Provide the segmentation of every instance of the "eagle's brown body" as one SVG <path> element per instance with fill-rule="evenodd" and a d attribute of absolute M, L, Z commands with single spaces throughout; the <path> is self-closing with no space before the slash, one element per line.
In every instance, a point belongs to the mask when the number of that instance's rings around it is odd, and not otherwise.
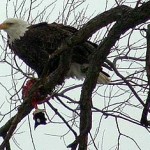
<path fill-rule="evenodd" d="M 60 25 L 54 23 L 52 24 L 43 23 L 31 26 L 30 26 L 26 32 L 23 37 L 22 36 L 19 40 L 15 40 L 12 44 L 9 44 L 10 48 L 13 49 L 14 53 L 18 56 L 29 66 L 36 71 L 38 75 L 41 75 L 42 71 L 48 60 L 50 54 L 51 54 L 60 46 L 64 39 L 65 39 L 70 36 L 75 32 L 77 31 L 77 30 L 71 27 Z M 87 42 L 80 45 L 75 46 L 73 49 L 73 53 L 72 62 L 82 64 L 88 64 L 89 62 L 88 57 L 90 56 L 91 52 L 90 46 L 94 48 L 93 45 L 88 45 L 91 44 Z M 57 67 L 59 62 L 59 58 L 55 58 L 49 65 L 50 65 L 49 69 L 50 72 L 54 71 Z"/>
<path fill-rule="evenodd" d="M 35 70 L 39 77 L 40 77 L 42 73 L 45 66 L 48 62 L 48 60 L 51 54 L 55 52 L 65 39 L 71 36 L 78 30 L 72 27 L 54 23 L 50 24 L 45 23 L 45 22 L 29 26 L 27 23 L 21 20 L 17 19 L 14 19 L 10 18 L 12 19 L 7 19 L 0 27 L 0 29 L 4 29 L 7 33 L 9 38 L 8 39 L 9 45 L 10 47 L 17 56 L 21 59 L 30 67 L 34 70 Z M 74 77 L 79 79 L 83 79 L 85 76 L 85 72 L 87 69 L 89 62 L 90 57 L 93 52 L 96 49 L 97 45 L 89 41 L 85 41 L 85 42 L 80 44 L 73 47 L 73 52 L 72 56 L 71 67 L 67 77 Z M 57 56 L 49 62 L 48 73 L 50 73 L 54 71 L 58 66 L 59 62 L 59 56 Z M 109 82 L 109 75 L 101 70 L 100 78 L 98 79 L 98 83 L 103 83 L 105 84 Z"/>

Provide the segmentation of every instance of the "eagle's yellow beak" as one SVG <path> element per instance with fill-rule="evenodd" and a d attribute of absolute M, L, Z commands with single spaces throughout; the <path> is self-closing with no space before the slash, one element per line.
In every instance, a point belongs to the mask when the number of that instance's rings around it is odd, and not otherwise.
<path fill-rule="evenodd" d="M 9 26 L 7 24 L 3 23 L 1 24 L 0 25 L 0 30 L 4 30 L 8 28 Z"/>

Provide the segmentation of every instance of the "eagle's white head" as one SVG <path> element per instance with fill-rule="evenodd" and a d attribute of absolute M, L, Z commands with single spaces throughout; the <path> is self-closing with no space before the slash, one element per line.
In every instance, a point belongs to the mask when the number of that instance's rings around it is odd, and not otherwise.
<path fill-rule="evenodd" d="M 9 38 L 9 42 L 10 44 L 16 40 L 16 39 L 20 39 L 20 37 L 22 37 L 28 29 L 27 26 L 28 28 L 29 24 L 27 22 L 20 19 L 13 18 L 9 18 L 7 19 L 1 24 L 0 25 L 0 30 L 3 30 L 8 34 Z"/>

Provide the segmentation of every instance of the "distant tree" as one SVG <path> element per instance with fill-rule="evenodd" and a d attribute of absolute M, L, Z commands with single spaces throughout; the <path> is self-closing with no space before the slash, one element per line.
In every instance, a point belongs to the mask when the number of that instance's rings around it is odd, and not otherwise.
<path fill-rule="evenodd" d="M 150 1 L 142 0 L 137 0 L 129 3 L 125 0 L 115 0 L 113 7 L 110 9 L 107 8 L 108 1 L 106 0 L 106 10 L 94 17 L 86 15 L 88 7 L 83 6 L 85 0 L 68 0 L 63 2 L 63 8 L 58 14 L 58 18 L 53 21 L 66 25 L 70 25 L 80 30 L 68 39 L 65 44 L 62 44 L 59 50 L 57 50 L 53 56 L 58 55 L 63 55 L 67 47 L 71 47 L 87 40 L 90 40 L 98 45 L 97 49 L 92 55 L 89 68 L 84 83 L 74 84 L 67 86 L 69 82 L 65 80 L 65 82 L 58 86 L 59 76 L 54 75 L 62 73 L 62 66 L 65 67 L 62 61 L 54 73 L 50 73 L 50 80 L 42 82 L 44 79 L 40 78 L 35 84 L 31 90 L 30 94 L 26 101 L 22 101 L 22 87 L 28 79 L 37 78 L 36 72 L 30 68 L 9 50 L 6 37 L 2 35 L 2 39 L 0 61 L 3 65 L 9 66 L 11 74 L 5 76 L 6 79 L 12 80 L 12 88 L 8 87 L 5 83 L 1 82 L 1 86 L 7 91 L 10 96 L 9 100 L 5 100 L 10 106 L 10 111 L 1 111 L 1 121 L 3 124 L 0 128 L 0 136 L 4 139 L 0 146 L 1 149 L 11 150 L 10 140 L 16 131 L 17 127 L 22 120 L 30 114 L 33 108 L 31 104 L 31 98 L 33 93 L 39 89 L 42 85 L 51 98 L 42 105 L 46 110 L 47 117 L 49 122 L 57 124 L 63 123 L 67 129 L 66 134 L 60 136 L 64 137 L 71 132 L 71 133 L 75 140 L 71 143 L 67 143 L 69 148 L 73 150 L 87 150 L 91 145 L 98 150 L 100 146 L 98 144 L 97 138 L 103 118 L 111 117 L 115 120 L 118 133 L 118 142 L 115 147 L 115 149 L 120 149 L 120 141 L 122 136 L 126 137 L 133 141 L 137 146 L 138 150 L 140 147 L 136 141 L 131 137 L 122 133 L 120 129 L 119 120 L 121 119 L 133 124 L 145 127 L 149 133 L 150 121 L 149 123 L 148 117 L 150 102 L 150 91 L 149 87 L 150 81 L 150 40 L 150 31 L 147 32 L 147 27 L 150 17 L 149 13 L 150 7 Z M 45 21 L 50 22 L 51 15 L 55 9 L 57 1 L 50 2 L 50 4 L 46 6 L 45 1 L 33 0 L 24 0 L 20 1 L 16 0 L 7 0 L 6 7 L 6 17 L 13 17 L 22 18 L 32 24 Z M 96 85 L 97 80 L 100 67 L 104 62 L 108 64 L 109 68 L 107 72 L 111 75 L 111 83 L 108 85 Z M 141 120 L 137 118 L 130 113 L 132 109 L 137 111 L 139 113 L 143 112 L 141 116 Z M 68 93 L 74 91 L 80 91 L 81 87 L 81 93 L 78 98 Z M 95 125 L 92 120 L 96 115 L 96 113 L 99 113 L 98 124 Z M 29 128 L 34 149 L 36 149 L 32 135 L 30 119 L 28 118 L 30 128 Z M 14 15 L 9 10 L 13 5 Z M 97 130 L 96 131 L 92 130 L 92 126 L 96 126 Z M 83 7 L 84 8 L 79 11 L 79 7 Z M 4 104 L 2 104 L 1 109 L 3 110 Z M 2 72 L 0 76 L 4 76 Z M 101 106 L 96 104 L 101 103 Z M 52 111 L 55 115 L 52 116 Z M 64 70 L 64 77 L 66 72 Z"/>

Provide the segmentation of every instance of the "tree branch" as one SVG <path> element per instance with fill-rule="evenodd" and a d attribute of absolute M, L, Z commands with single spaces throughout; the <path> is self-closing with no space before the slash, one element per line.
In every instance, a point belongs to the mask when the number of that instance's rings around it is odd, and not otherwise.
<path fill-rule="evenodd" d="M 42 79 L 36 82 L 33 86 L 29 94 L 29 96 L 23 103 L 20 107 L 19 106 L 18 113 L 11 119 L 10 119 L 9 123 L 6 123 L 3 127 L 4 130 L 5 128 L 5 132 L 3 131 L 1 127 L 2 132 L 6 134 L 6 136 L 4 140 L 0 146 L 0 149 L 4 149 L 6 146 L 8 142 L 16 128 L 18 124 L 24 117 L 30 113 L 33 108 L 32 104 L 32 96 L 33 94 L 41 85 L 44 86 L 44 87 L 47 92 L 47 94 L 52 92 L 52 91 L 58 83 L 62 83 L 64 80 L 65 76 L 67 73 L 68 72 L 71 60 L 71 51 L 67 53 L 65 51 L 64 53 L 60 58 L 60 63 L 57 69 L 50 75 L 50 79 L 48 83 L 49 84 L 45 83 L 45 78 Z M 7 129 L 5 126 L 7 126 L 8 125 Z"/>
<path fill-rule="evenodd" d="M 133 9 L 129 7 L 125 6 L 120 6 L 112 9 L 104 13 L 103 13 L 92 19 L 81 29 L 75 34 L 66 41 L 66 44 L 63 43 L 59 49 L 59 53 L 64 51 L 68 53 L 68 49 L 75 45 L 85 41 L 94 33 L 99 29 L 103 27 L 112 22 L 117 21 L 108 34 L 108 35 L 99 46 L 99 47 L 95 53 L 92 57 L 86 79 L 83 85 L 80 101 L 81 111 L 80 116 L 81 114 L 80 123 L 80 134 L 76 141 L 77 144 L 80 143 L 80 149 L 85 149 L 87 145 L 87 137 L 92 125 L 92 115 L 91 111 L 92 103 L 92 97 L 91 99 L 92 92 L 95 87 L 100 69 L 100 67 L 105 60 L 107 56 L 110 52 L 110 49 L 115 45 L 116 41 L 120 38 L 121 34 L 123 34 L 128 30 L 150 19 L 149 11 L 150 9 L 150 1 L 146 2 L 140 7 Z M 70 54 L 71 52 L 68 54 L 64 54 L 61 58 L 59 67 L 52 73 L 50 75 L 49 81 L 45 83 L 41 79 L 36 85 L 40 85 L 44 83 L 44 87 L 47 93 L 51 92 L 57 84 L 59 84 L 63 82 L 66 74 L 70 66 L 71 55 Z M 32 96 L 28 100 L 23 103 L 20 107 L 17 114 L 10 120 L 11 124 L 7 128 L 3 126 L 3 129 L 6 129 L 7 134 L 3 143 L 1 144 L 0 149 L 4 149 L 6 146 L 13 133 L 16 128 L 18 123 L 27 115 L 31 112 L 32 108 L 31 101 Z M 84 143 L 81 142 L 81 137 L 83 138 L 84 135 Z M 38 86 L 34 89 L 36 90 Z M 30 93 L 32 94 L 34 90 Z M 84 148 L 81 147 L 84 146 Z"/>
<path fill-rule="evenodd" d="M 146 60 L 146 69 L 148 82 L 149 90 L 148 89 L 148 94 L 147 98 L 146 103 L 144 106 L 144 108 L 142 114 L 141 120 L 141 124 L 147 127 L 149 125 L 150 125 L 149 121 L 147 119 L 148 114 L 150 106 L 150 25 L 148 25 L 147 34 L 147 45 Z"/>
<path fill-rule="evenodd" d="M 117 21 L 108 34 L 108 35 L 99 46 L 97 50 L 93 56 L 92 56 L 90 65 L 88 71 L 87 76 L 83 85 L 80 101 L 81 109 L 80 118 L 80 133 L 82 136 L 83 132 L 82 133 L 83 127 L 85 130 L 87 126 L 91 127 L 91 122 L 86 121 L 86 123 L 85 122 L 85 117 L 87 121 L 89 118 L 93 118 L 91 116 L 87 116 L 87 114 L 90 114 L 91 110 L 92 99 L 91 96 L 96 84 L 100 69 L 100 67 L 106 59 L 106 58 L 109 54 L 111 49 L 115 44 L 118 39 L 119 41 L 120 36 L 126 32 L 128 30 L 146 21 L 150 18 L 149 13 L 147 13 L 150 8 L 150 2 L 147 2 L 140 7 L 133 9 L 129 9 L 126 13 L 121 16 L 120 20 L 117 20 Z M 89 21 L 79 32 L 78 31 L 76 37 L 80 35 L 82 35 L 77 39 L 78 41 L 80 37 L 81 42 L 83 40 L 83 36 L 88 36 L 92 34 L 97 28 L 98 30 L 98 21 L 93 23 L 94 24 L 90 23 L 93 21 Z M 83 149 L 86 150 L 86 146 L 85 144 L 87 141 L 87 131 L 83 134 L 85 134 L 84 139 L 85 139 L 83 144 L 82 142 L 84 141 L 80 140 L 72 143 L 74 145 L 73 143 L 78 143 L 79 141 L 79 149 Z M 89 109 L 83 109 L 85 108 L 83 107 L 87 108 Z M 90 127 L 89 129 L 88 133 L 90 131 Z M 92 29 L 89 27 L 93 27 Z M 87 123 L 89 123 L 89 124 L 85 124 Z M 82 123 L 83 126 L 81 126 Z M 73 146 L 72 145 L 68 145 L 71 146 Z M 98 20 L 101 18 L 97 19 Z"/>

